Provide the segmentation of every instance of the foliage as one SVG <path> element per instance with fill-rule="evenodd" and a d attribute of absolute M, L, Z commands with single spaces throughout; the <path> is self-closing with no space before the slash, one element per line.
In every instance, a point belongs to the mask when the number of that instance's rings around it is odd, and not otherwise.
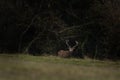
<path fill-rule="evenodd" d="M 119 15 L 120 9 L 120 1 L 118 0 L 113 0 L 115 1 L 110 0 L 104 1 L 106 0 L 1 0 L 0 3 L 0 34 L 0 52 L 3 53 L 5 52 L 10 53 L 17 53 L 15 52 L 23 53 L 27 53 L 35 55 L 49 54 L 56 55 L 58 50 L 62 49 L 67 50 L 67 48 L 65 44 L 65 39 L 69 39 L 73 41 L 77 40 L 79 42 L 79 46 L 77 52 L 84 55 L 88 57 L 99 59 L 120 59 L 120 40 L 119 42 L 120 35 L 119 37 L 120 31 L 119 25 L 120 19 L 120 13 Z"/>

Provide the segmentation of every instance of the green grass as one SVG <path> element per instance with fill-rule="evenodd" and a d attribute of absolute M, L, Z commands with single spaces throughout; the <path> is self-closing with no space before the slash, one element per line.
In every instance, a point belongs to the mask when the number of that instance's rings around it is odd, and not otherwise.
<path fill-rule="evenodd" d="M 53 56 L 39 56 L 21 55 L 15 55 L 1 54 L 0 57 L 0 80 L 119 80 L 120 78 L 120 62 L 102 61 L 87 59 L 76 59 L 74 58 L 66 59 Z"/>

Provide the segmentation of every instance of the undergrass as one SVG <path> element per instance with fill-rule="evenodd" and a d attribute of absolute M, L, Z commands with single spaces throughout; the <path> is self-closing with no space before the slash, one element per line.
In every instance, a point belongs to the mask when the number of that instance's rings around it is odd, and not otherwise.
<path fill-rule="evenodd" d="M 61 58 L 54 56 L 39 56 L 21 55 L 15 55 L 1 54 L 0 57 L 0 80 L 119 80 L 120 78 L 120 62 L 103 61 L 87 59 L 77 59 L 73 58 L 67 59 Z"/>

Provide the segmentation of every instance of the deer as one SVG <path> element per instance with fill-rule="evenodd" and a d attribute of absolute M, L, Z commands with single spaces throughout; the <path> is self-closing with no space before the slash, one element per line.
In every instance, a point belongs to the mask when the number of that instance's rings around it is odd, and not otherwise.
<path fill-rule="evenodd" d="M 68 48 L 68 50 L 62 50 L 58 51 L 58 56 L 64 58 L 66 58 L 71 57 L 74 51 L 78 45 L 78 41 L 75 41 L 75 45 L 72 47 L 68 44 L 69 40 L 66 40 L 66 44 Z"/>

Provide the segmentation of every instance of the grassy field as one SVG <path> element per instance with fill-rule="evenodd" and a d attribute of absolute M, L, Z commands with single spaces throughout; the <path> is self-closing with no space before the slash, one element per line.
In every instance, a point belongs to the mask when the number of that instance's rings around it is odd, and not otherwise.
<path fill-rule="evenodd" d="M 75 58 L 65 59 L 53 56 L 39 56 L 21 55 L 13 55 L 1 54 L 0 57 L 0 80 L 119 80 L 120 78 L 120 62 L 102 61 L 92 60 L 88 59 L 82 60 L 84 59 L 73 59 Z"/>

